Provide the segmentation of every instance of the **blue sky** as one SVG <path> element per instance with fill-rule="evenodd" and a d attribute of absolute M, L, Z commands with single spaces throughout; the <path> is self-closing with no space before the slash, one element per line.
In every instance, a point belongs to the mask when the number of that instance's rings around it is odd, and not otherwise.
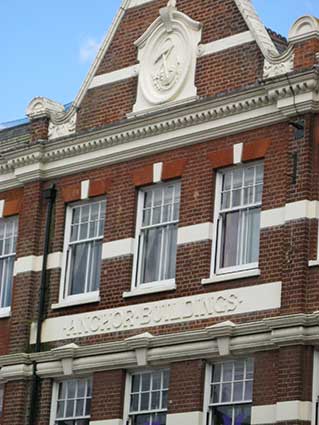
<path fill-rule="evenodd" d="M 31 99 L 36 96 L 45 96 L 62 103 L 68 103 L 74 99 L 93 60 L 98 46 L 105 35 L 122 0 L 57 0 L 53 1 L 33 0 L 0 0 L 0 14 L 1 18 L 0 33 L 0 123 L 24 117 L 26 107 Z M 319 17 L 319 0 L 253 0 L 258 12 L 266 25 L 286 36 L 292 23 L 300 16 L 306 14 L 312 14 Z"/>

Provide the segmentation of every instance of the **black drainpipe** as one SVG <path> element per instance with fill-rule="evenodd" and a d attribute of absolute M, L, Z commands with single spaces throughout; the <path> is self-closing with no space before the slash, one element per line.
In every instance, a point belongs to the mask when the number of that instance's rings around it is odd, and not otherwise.
<path fill-rule="evenodd" d="M 44 316 L 46 292 L 47 280 L 47 261 L 49 252 L 52 217 L 53 209 L 56 196 L 56 189 L 54 184 L 52 187 L 44 191 L 44 198 L 48 201 L 47 208 L 46 219 L 45 236 L 43 258 L 39 299 L 38 313 L 36 331 L 36 340 L 34 353 L 38 353 L 41 352 L 41 333 Z M 38 397 L 39 379 L 36 373 L 36 363 L 34 360 L 33 365 L 33 370 L 30 405 L 29 425 L 35 425 L 37 407 Z"/>

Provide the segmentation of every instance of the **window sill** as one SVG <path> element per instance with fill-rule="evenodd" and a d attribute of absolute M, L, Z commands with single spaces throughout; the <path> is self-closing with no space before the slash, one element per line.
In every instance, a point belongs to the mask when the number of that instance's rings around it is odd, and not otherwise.
<path fill-rule="evenodd" d="M 308 263 L 308 267 L 315 267 L 319 266 L 319 259 L 315 260 L 310 260 Z"/>
<path fill-rule="evenodd" d="M 8 308 L 0 308 L 0 319 L 5 318 L 7 318 L 11 317 L 11 307 L 6 307 Z"/>
<path fill-rule="evenodd" d="M 100 299 L 99 292 L 95 292 L 90 294 L 71 297 L 69 297 L 63 300 L 56 304 L 52 304 L 51 307 L 53 310 L 58 309 L 60 309 L 74 306 L 87 304 L 100 302 Z"/>
<path fill-rule="evenodd" d="M 220 275 L 215 275 L 207 279 L 204 279 L 200 282 L 204 285 L 221 282 L 233 280 L 246 278 L 260 276 L 261 272 L 260 269 L 251 269 L 253 270 L 248 270 L 236 272 Z"/>
<path fill-rule="evenodd" d="M 146 295 L 150 294 L 163 292 L 176 290 L 176 284 L 175 279 L 171 279 L 173 280 L 160 281 L 162 282 L 155 283 L 150 286 L 145 285 L 145 287 L 141 287 L 134 289 L 129 292 L 124 292 L 123 294 L 123 298 L 129 298 L 133 297 Z"/>

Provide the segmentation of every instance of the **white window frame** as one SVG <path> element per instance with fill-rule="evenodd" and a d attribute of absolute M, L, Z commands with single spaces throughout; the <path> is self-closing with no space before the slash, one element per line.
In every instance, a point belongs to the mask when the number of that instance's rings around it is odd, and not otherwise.
<path fill-rule="evenodd" d="M 91 403 L 92 403 L 93 395 L 93 381 L 92 377 L 88 376 L 85 376 L 81 377 L 70 377 L 69 379 L 65 379 L 55 380 L 52 385 L 51 407 L 50 412 L 50 425 L 55 425 L 57 409 L 59 386 L 61 383 L 73 380 L 91 380 L 91 389 L 92 393 L 91 398 Z M 86 419 L 90 419 L 91 416 Z"/>
<path fill-rule="evenodd" d="M 64 306 L 81 304 L 93 302 L 97 302 L 100 300 L 99 296 L 100 292 L 99 290 L 73 295 L 65 295 L 67 292 L 67 287 L 69 284 L 69 279 L 67 267 L 68 251 L 71 236 L 71 232 L 72 216 L 73 208 L 81 206 L 89 205 L 103 201 L 105 201 L 105 208 L 107 208 L 107 202 L 105 198 L 98 198 L 90 200 L 77 202 L 67 205 L 66 210 L 65 222 L 64 231 L 64 237 L 63 258 L 61 276 L 60 282 L 59 299 L 59 304 L 56 306 L 62 307 Z M 94 240 L 102 240 L 102 242 L 104 238 L 104 234 L 98 238 L 94 238 Z"/>
<path fill-rule="evenodd" d="M 249 404 L 253 405 L 253 397 L 255 374 L 255 363 L 253 359 L 245 357 L 243 358 L 233 358 L 222 360 L 211 361 L 206 363 L 204 385 L 204 393 L 203 410 L 204 412 L 202 425 L 208 425 L 208 421 L 210 410 L 212 407 L 212 403 L 210 403 L 211 395 L 211 388 L 212 370 L 214 365 L 219 364 L 224 364 L 228 362 L 244 361 L 251 360 L 253 363 L 254 373 L 252 381 L 253 382 L 252 395 L 252 399 L 248 401 L 242 401 L 236 402 L 215 404 L 215 406 L 223 406 L 221 405 L 230 406 L 234 406 L 238 405 Z"/>
<path fill-rule="evenodd" d="M 127 371 L 126 376 L 125 382 L 124 405 L 123 414 L 124 412 L 123 420 L 124 424 L 131 425 L 130 418 L 130 406 L 131 394 L 132 380 L 132 376 L 136 374 L 141 374 L 168 371 L 170 375 L 170 368 L 166 367 L 160 367 L 158 368 L 149 369 L 133 370 Z M 160 413 L 166 413 L 168 416 L 168 405 L 166 409 L 162 409 L 154 410 L 153 413 L 159 412 Z M 169 395 L 170 385 L 170 376 L 169 377 L 168 395 Z M 141 414 L 150 414 L 153 412 L 141 412 Z"/>
<path fill-rule="evenodd" d="M 249 163 L 236 165 L 225 169 L 216 170 L 215 197 L 214 208 L 213 231 L 212 247 L 211 266 L 211 277 L 212 279 L 220 277 L 222 281 L 224 276 L 227 280 L 227 278 L 232 276 L 240 278 L 252 275 L 253 276 L 260 274 L 259 268 L 259 262 L 257 262 L 224 268 L 220 268 L 221 250 L 221 238 L 219 234 L 219 223 L 221 199 L 223 176 L 223 170 L 231 171 L 237 168 L 244 168 L 263 164 L 263 161 Z"/>
<path fill-rule="evenodd" d="M 2 317 L 6 317 L 10 316 L 11 310 L 11 305 L 6 307 L 1 307 L 1 305 L 3 301 L 4 289 L 3 291 L 4 285 L 2 281 L 4 271 L 3 269 L 2 276 L 0 276 L 0 289 L 1 287 L 0 294 L 0 318 Z M 11 286 L 12 284 L 11 291 L 13 290 L 14 269 L 16 256 L 16 245 L 14 251 L 9 254 L 0 255 L 0 260 L 6 259 L 11 257 L 14 259 L 14 263 L 11 277 L 12 281 Z M 14 221 L 15 223 L 16 237 L 18 237 L 19 221 L 19 217 L 17 216 L 11 216 L 13 217 L 1 218 L 0 220 L 3 222 Z M 11 302 L 12 304 L 12 300 L 11 298 Z M 7 281 L 6 284 L 8 284 Z"/>
<path fill-rule="evenodd" d="M 139 242 L 142 229 L 143 213 L 144 199 L 145 193 L 155 188 L 162 188 L 167 186 L 171 184 L 179 184 L 181 188 L 181 180 L 174 180 L 172 181 L 155 184 L 143 188 L 139 188 L 138 192 L 137 207 L 136 221 L 135 238 L 134 255 L 131 288 L 132 293 L 142 294 L 152 291 L 150 292 L 162 291 L 166 289 L 175 289 L 175 284 L 176 280 L 175 278 L 163 280 L 159 280 L 151 282 L 145 283 L 140 283 L 140 277 L 141 269 L 140 265 L 141 259 Z M 169 223 L 179 225 L 179 216 L 178 219 Z"/>

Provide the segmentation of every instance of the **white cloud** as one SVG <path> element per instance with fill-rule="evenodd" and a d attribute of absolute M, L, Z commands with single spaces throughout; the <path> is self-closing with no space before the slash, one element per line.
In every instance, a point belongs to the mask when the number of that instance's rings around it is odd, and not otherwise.
<path fill-rule="evenodd" d="M 96 39 L 92 37 L 88 37 L 83 43 L 81 47 L 80 48 L 79 56 L 82 63 L 89 62 L 87 61 L 92 61 L 95 57 L 100 47 L 101 43 L 101 41 L 97 41 Z"/>

